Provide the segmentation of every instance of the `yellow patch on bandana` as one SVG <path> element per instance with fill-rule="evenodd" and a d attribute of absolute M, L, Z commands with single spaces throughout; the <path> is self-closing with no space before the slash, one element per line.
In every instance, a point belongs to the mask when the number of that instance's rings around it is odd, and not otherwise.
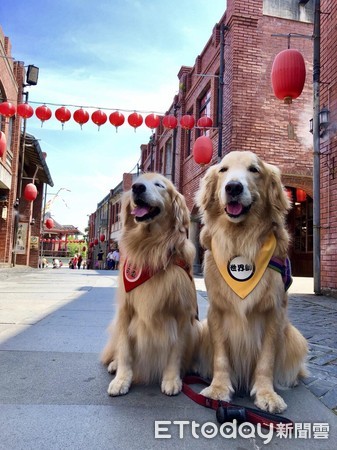
<path fill-rule="evenodd" d="M 261 279 L 268 265 L 276 247 L 276 239 L 273 233 L 271 233 L 264 243 L 255 261 L 253 262 L 242 256 L 237 256 L 228 261 L 227 265 L 222 263 L 221 249 L 218 248 L 214 245 L 212 245 L 212 253 L 216 264 L 223 278 L 233 291 L 243 300 L 256 286 Z"/>

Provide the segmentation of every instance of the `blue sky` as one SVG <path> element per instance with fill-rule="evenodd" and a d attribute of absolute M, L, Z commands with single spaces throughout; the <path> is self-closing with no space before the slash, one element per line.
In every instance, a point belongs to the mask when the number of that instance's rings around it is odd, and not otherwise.
<path fill-rule="evenodd" d="M 179 88 L 177 75 L 182 65 L 193 65 L 210 36 L 214 26 L 221 18 L 226 8 L 226 0 L 172 0 L 168 1 L 154 0 L 33 0 L 26 2 L 18 0 L 0 2 L 0 24 L 4 33 L 11 41 L 13 58 L 40 67 L 38 86 L 28 88 L 30 102 L 62 104 L 108 108 L 107 114 L 119 108 L 127 118 L 128 113 L 122 110 L 166 112 Z M 99 129 L 90 121 L 81 128 L 73 119 L 66 123 L 63 132 L 61 125 L 54 117 L 42 125 L 35 116 L 27 121 L 27 131 L 39 139 L 41 149 L 47 153 L 47 161 L 55 186 L 48 189 L 48 201 L 62 188 L 60 195 L 53 203 L 51 214 L 59 223 L 77 225 L 82 231 L 87 226 L 88 214 L 94 212 L 98 203 L 121 181 L 123 172 L 130 172 L 140 158 L 140 145 L 148 143 L 151 132 L 144 124 L 135 131 L 126 123 L 118 131 L 108 122 Z M 78 108 L 69 107 L 72 113 Z M 57 107 L 50 106 L 53 112 Z M 38 104 L 31 103 L 35 109 Z"/>

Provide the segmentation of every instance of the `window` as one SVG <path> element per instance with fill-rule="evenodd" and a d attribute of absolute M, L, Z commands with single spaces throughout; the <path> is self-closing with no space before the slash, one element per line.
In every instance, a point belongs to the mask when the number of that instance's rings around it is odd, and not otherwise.
<path fill-rule="evenodd" d="M 192 142 L 191 135 L 191 130 L 184 130 L 186 133 L 186 157 L 187 157 L 192 153 L 192 149 L 191 140 Z"/>
<path fill-rule="evenodd" d="M 211 90 L 209 86 L 207 89 L 200 98 L 199 101 L 199 105 L 198 118 L 200 118 L 204 116 L 211 117 L 212 117 L 211 110 Z M 202 130 L 198 130 L 197 133 L 198 137 L 202 134 Z M 209 136 L 209 130 L 207 130 L 205 134 Z"/>
<path fill-rule="evenodd" d="M 305 252 L 313 252 L 313 201 L 308 195 L 306 201 L 302 202 L 295 202 L 294 208 L 295 216 L 295 226 L 294 247 L 294 251 L 298 253 Z"/>
<path fill-rule="evenodd" d="M 199 117 L 206 116 L 211 117 L 211 91 L 209 87 L 205 94 L 201 97 L 200 102 Z"/>
<path fill-rule="evenodd" d="M 171 180 L 172 180 L 172 139 L 171 139 L 166 143 L 165 148 L 165 156 L 164 173 L 167 178 Z"/>

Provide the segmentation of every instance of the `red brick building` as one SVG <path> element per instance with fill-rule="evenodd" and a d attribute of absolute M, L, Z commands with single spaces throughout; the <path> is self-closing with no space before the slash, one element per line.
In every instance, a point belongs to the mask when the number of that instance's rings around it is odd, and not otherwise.
<path fill-rule="evenodd" d="M 326 107 L 330 112 L 330 126 L 321 138 L 321 154 L 320 159 L 321 165 L 320 170 L 321 176 L 320 191 L 321 213 L 321 286 L 323 292 L 328 294 L 337 295 L 337 229 L 337 198 L 336 194 L 337 186 L 337 56 L 336 52 L 337 32 L 337 0 L 321 0 L 321 73 L 320 108 Z"/>
<path fill-rule="evenodd" d="M 35 137 L 27 134 L 22 130 L 23 120 L 16 114 L 9 118 L 0 114 L 0 129 L 7 142 L 5 152 L 0 158 L 0 266 L 8 266 L 17 264 L 28 265 L 38 268 L 39 250 L 39 242 L 41 227 L 41 218 L 44 184 L 53 184 L 45 158 Z M 15 105 L 23 102 L 23 92 L 26 74 L 23 62 L 14 62 L 11 52 L 11 46 L 9 38 L 4 36 L 0 27 L 0 103 L 8 101 Z M 38 196 L 34 202 L 27 202 L 24 198 L 23 194 L 26 184 L 34 181 L 38 191 Z"/>
<path fill-rule="evenodd" d="M 311 38 L 313 31 L 313 1 L 302 6 L 298 0 L 288 0 L 280 3 L 272 0 L 228 0 L 225 14 L 214 27 L 210 38 L 192 67 L 182 66 L 178 74 L 179 82 L 179 92 L 169 109 L 169 114 L 176 114 L 178 121 L 185 114 L 191 114 L 196 120 L 205 114 L 211 117 L 215 128 L 208 131 L 213 143 L 213 163 L 217 162 L 218 158 L 233 150 L 252 150 L 268 162 L 278 165 L 282 171 L 284 184 L 289 188 L 293 197 L 294 208 L 289 215 L 289 227 L 294 240 L 290 255 L 295 275 L 312 276 L 313 267 L 312 210 L 312 136 L 309 131 L 309 121 L 312 116 L 313 93 L 312 88 L 312 63 L 313 47 Z M 197 247 L 200 226 L 194 199 L 201 178 L 207 168 L 196 164 L 192 156 L 193 143 L 202 131 L 195 127 L 189 132 L 179 127 L 173 130 L 163 129 L 162 124 L 148 146 L 142 146 L 142 170 L 157 170 L 172 179 L 186 198 L 192 219 L 190 235 Z M 305 58 L 307 75 L 303 93 L 289 107 L 274 96 L 270 79 L 272 66 L 275 56 L 287 47 L 290 34 L 290 47 L 298 49 Z M 222 49 L 224 54 L 223 63 L 223 102 L 219 102 L 219 89 L 220 57 Z M 305 191 L 305 199 L 296 196 L 298 188 Z M 202 256 L 200 252 L 196 267 L 200 264 Z M 223 26 L 223 45 L 221 32 Z"/>
<path fill-rule="evenodd" d="M 118 243 L 121 233 L 122 226 L 120 221 L 121 199 L 123 192 L 128 191 L 132 185 L 138 174 L 124 173 L 122 182 L 112 189 L 110 190 L 109 194 L 102 199 L 97 205 L 96 211 L 89 216 L 88 227 L 88 241 L 89 245 L 88 252 L 88 268 L 95 268 L 95 263 L 97 260 L 98 251 L 103 250 L 105 258 L 110 250 L 118 247 Z"/>
<path fill-rule="evenodd" d="M 10 119 L 0 116 L 0 124 L 1 130 L 6 137 L 7 144 L 6 151 L 0 159 L 0 264 L 9 263 L 12 257 L 13 237 L 13 223 L 15 211 L 14 206 L 16 199 L 16 193 L 19 157 L 20 133 L 20 121 L 15 117 Z M 0 31 L 0 102 L 10 99 L 15 102 L 22 99 L 22 88 L 19 87 L 23 85 L 24 69 L 22 63 L 13 62 L 11 55 L 11 47 L 9 39 L 3 35 L 1 28 Z"/>

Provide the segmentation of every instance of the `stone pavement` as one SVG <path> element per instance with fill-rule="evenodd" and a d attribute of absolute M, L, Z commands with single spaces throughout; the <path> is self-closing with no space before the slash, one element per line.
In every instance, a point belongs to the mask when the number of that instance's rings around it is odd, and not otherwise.
<path fill-rule="evenodd" d="M 337 357 L 336 344 L 337 300 L 326 297 L 318 297 L 311 293 L 311 280 L 297 279 L 291 289 L 289 313 L 292 321 L 306 336 L 310 344 L 310 379 L 296 388 L 281 393 L 288 405 L 285 415 L 296 423 L 296 435 L 281 438 L 275 431 L 271 443 L 256 430 L 238 430 L 236 440 L 229 434 L 222 435 L 213 411 L 195 404 L 182 394 L 170 398 L 162 394 L 158 386 L 134 386 L 126 396 L 111 399 L 106 392 L 111 377 L 99 362 L 99 354 L 106 341 L 106 328 L 114 313 L 117 282 L 117 272 L 84 270 L 50 269 L 39 270 L 17 267 L 13 269 L 0 269 L 0 449 L 12 450 L 73 449 L 157 449 L 176 448 L 193 449 L 216 448 L 257 449 L 264 448 L 287 449 L 336 449 L 337 419 L 335 414 L 337 406 Z M 200 314 L 204 318 L 207 310 L 207 296 L 202 278 L 196 277 Z M 254 406 L 249 398 L 234 398 L 235 403 Z M 194 421 L 201 426 L 194 432 L 191 425 L 181 421 Z M 155 438 L 155 420 L 171 422 L 160 425 Z M 324 432 L 324 423 L 329 425 L 328 434 Z"/>

